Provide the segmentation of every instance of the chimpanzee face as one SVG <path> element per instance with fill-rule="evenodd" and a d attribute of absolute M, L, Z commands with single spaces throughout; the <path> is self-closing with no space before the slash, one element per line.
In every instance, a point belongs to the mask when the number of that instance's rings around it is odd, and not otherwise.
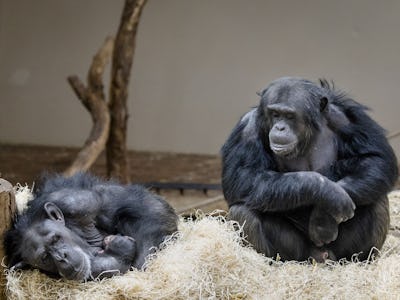
<path fill-rule="evenodd" d="M 49 202 L 44 206 L 48 215 L 47 219 L 34 223 L 32 227 L 24 233 L 24 237 L 21 246 L 21 251 L 22 263 L 27 264 L 51 274 L 59 275 L 68 279 L 83 280 L 87 279 L 90 275 L 90 254 L 82 249 L 88 249 L 87 243 L 65 226 L 64 218 L 61 212 L 55 204 Z"/>
<path fill-rule="evenodd" d="M 299 156 L 306 150 L 311 140 L 314 133 L 318 130 L 315 125 L 320 123 L 322 106 L 326 106 L 326 98 L 317 96 L 310 88 L 307 81 L 301 82 L 289 78 L 286 80 L 281 80 L 279 82 L 274 82 L 263 92 L 261 102 L 262 113 L 267 124 L 269 145 L 274 154 L 281 157 L 292 158 Z"/>
<path fill-rule="evenodd" d="M 269 133 L 269 141 L 271 150 L 278 156 L 285 156 L 293 154 L 298 147 L 299 137 L 304 129 L 304 124 L 296 113 L 291 107 L 279 104 L 272 104 L 267 106 L 267 111 L 271 126 Z"/>

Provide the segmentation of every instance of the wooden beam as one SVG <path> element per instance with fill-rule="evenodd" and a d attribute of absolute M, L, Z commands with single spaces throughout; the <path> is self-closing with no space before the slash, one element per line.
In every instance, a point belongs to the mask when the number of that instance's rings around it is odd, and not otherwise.
<path fill-rule="evenodd" d="M 16 207 L 15 198 L 13 190 L 13 186 L 7 181 L 0 178 L 0 235 L 1 239 L 0 246 L 0 259 L 4 264 L 4 258 L 5 254 L 3 244 L 4 233 L 10 228 L 12 224 L 13 218 L 16 212 Z M 6 294 L 6 279 L 4 271 L 3 264 L 1 264 L 0 267 L 1 271 L 0 278 L 0 299 L 7 299 Z"/>

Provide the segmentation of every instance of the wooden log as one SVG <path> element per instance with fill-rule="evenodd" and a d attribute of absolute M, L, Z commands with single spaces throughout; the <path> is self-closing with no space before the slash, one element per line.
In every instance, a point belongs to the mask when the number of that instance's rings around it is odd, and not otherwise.
<path fill-rule="evenodd" d="M 6 279 L 3 265 L 5 262 L 4 258 L 5 254 L 3 243 L 4 234 L 10 227 L 12 223 L 13 218 L 16 212 L 16 207 L 15 198 L 12 185 L 7 181 L 0 178 L 0 235 L 1 239 L 0 248 L 0 258 L 2 262 L 1 266 L 0 283 L 0 299 L 7 299 L 6 294 Z"/>

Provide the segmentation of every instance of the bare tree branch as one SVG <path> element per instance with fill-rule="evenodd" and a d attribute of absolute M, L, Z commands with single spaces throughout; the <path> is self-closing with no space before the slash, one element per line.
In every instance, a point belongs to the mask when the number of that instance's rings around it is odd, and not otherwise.
<path fill-rule="evenodd" d="M 79 171 L 87 171 L 96 160 L 105 147 L 108 138 L 110 126 L 110 116 L 107 104 L 105 100 L 102 78 L 106 64 L 109 62 L 113 47 L 113 38 L 107 38 L 103 45 L 94 57 L 88 73 L 88 86 L 87 88 L 77 76 L 69 76 L 68 81 L 73 89 L 78 98 L 90 113 L 93 121 L 93 125 L 89 135 L 83 147 L 78 154 L 71 166 L 64 171 L 64 175 L 70 176 Z"/>
<path fill-rule="evenodd" d="M 103 45 L 93 58 L 93 60 L 88 73 L 87 78 L 88 86 L 93 93 L 96 94 L 98 98 L 105 100 L 104 87 L 102 79 L 102 76 L 104 72 L 105 67 L 111 59 L 112 54 L 114 46 L 114 37 L 107 37 Z"/>
<path fill-rule="evenodd" d="M 72 76 L 67 77 L 67 80 L 71 86 L 78 98 L 88 111 L 90 111 L 90 106 L 88 102 L 87 91 L 86 87 L 85 86 L 78 76 L 74 75 L 70 75 Z"/>

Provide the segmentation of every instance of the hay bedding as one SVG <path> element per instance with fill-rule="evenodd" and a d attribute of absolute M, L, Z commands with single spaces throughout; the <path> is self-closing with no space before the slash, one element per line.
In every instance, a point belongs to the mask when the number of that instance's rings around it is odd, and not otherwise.
<path fill-rule="evenodd" d="M 71 281 L 51 279 L 37 271 L 8 271 L 8 299 L 155 299 L 353 299 L 399 299 L 400 292 L 400 192 L 391 193 L 392 227 L 379 259 L 370 264 L 359 262 L 352 262 L 341 265 L 337 263 L 313 264 L 290 262 L 285 263 L 273 261 L 258 254 L 251 248 L 243 246 L 243 238 L 239 231 L 235 231 L 233 222 L 227 222 L 220 216 L 202 216 L 195 221 L 186 221 L 180 220 L 179 231 L 174 238 L 166 242 L 163 250 L 148 259 L 146 271 L 133 270 L 124 275 L 95 282 L 80 283 Z"/>

